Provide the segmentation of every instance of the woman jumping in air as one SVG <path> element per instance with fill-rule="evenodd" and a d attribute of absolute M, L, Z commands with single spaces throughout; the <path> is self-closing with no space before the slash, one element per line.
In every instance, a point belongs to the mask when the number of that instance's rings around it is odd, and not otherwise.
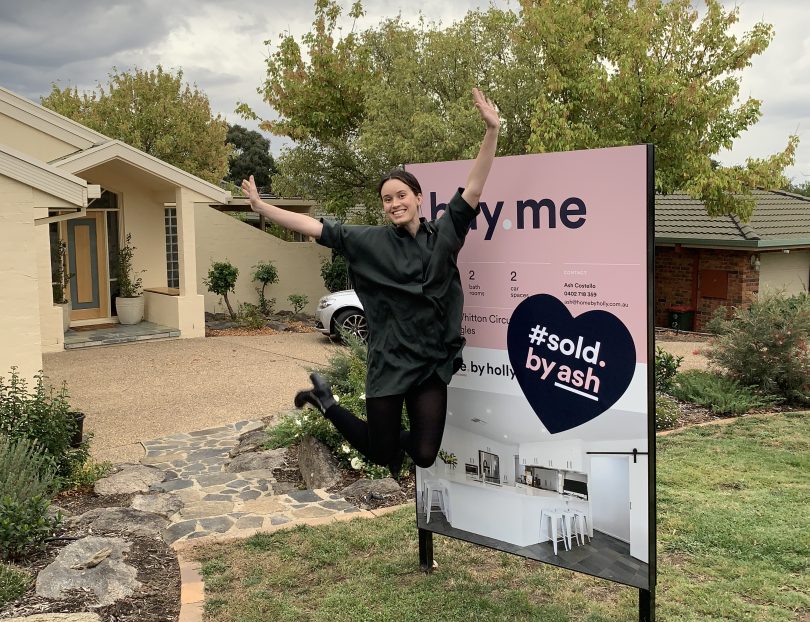
<path fill-rule="evenodd" d="M 384 210 L 393 226 L 344 225 L 290 212 L 260 201 L 253 177 L 241 183 L 252 209 L 281 226 L 316 239 L 321 244 L 345 255 L 357 294 L 364 307 L 369 328 L 366 391 L 367 422 L 338 405 L 325 378 L 314 372 L 311 376 L 313 387 L 296 395 L 295 404 L 299 409 L 309 402 L 329 419 L 352 446 L 374 463 L 389 467 L 393 477 L 398 477 L 405 451 L 420 468 L 432 466 L 441 445 L 446 416 L 447 385 L 462 363 L 461 354 L 465 341 L 461 334 L 463 292 L 456 262 L 471 223 L 479 211 L 478 203 L 495 155 L 500 123 L 496 108 L 478 89 L 473 89 L 474 103 L 487 129 L 464 188 L 459 188 L 442 217 L 431 222 L 419 217 L 423 191 L 413 174 L 396 169 L 383 178 L 378 187 Z M 411 431 L 401 431 L 401 415 L 404 400 Z"/>

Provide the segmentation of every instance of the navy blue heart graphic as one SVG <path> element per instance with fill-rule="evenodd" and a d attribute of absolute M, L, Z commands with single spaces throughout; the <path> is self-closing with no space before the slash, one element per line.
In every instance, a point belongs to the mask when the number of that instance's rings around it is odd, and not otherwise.
<path fill-rule="evenodd" d="M 572 429 L 597 417 L 611 407 L 627 389 L 635 371 L 636 355 L 635 345 L 628 329 L 615 315 L 603 310 L 589 311 L 574 318 L 563 303 L 552 295 L 538 294 L 523 300 L 514 310 L 508 326 L 507 344 L 510 361 L 524 395 L 543 424 L 552 434 Z"/>

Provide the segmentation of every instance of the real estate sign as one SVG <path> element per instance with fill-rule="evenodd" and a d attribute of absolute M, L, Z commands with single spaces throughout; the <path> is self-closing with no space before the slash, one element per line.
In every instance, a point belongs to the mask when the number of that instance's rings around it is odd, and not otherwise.
<path fill-rule="evenodd" d="M 441 451 L 451 465 L 440 459 L 429 469 L 418 469 L 418 527 L 645 589 L 654 585 L 654 440 L 652 388 L 652 146 L 640 146 L 496 158 L 480 203 L 480 210 L 457 261 L 466 298 L 462 326 L 467 341 L 463 366 L 448 388 L 448 413 Z M 470 161 L 408 165 L 423 186 L 423 216 L 436 219 L 469 171 Z"/>

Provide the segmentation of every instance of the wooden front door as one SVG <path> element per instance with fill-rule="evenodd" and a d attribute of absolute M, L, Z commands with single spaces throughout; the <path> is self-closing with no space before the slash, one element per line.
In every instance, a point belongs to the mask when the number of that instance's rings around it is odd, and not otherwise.
<path fill-rule="evenodd" d="M 67 221 L 68 258 L 69 272 L 75 275 L 70 284 L 70 296 L 72 304 L 71 320 L 85 320 L 109 317 L 109 298 L 106 253 L 106 233 L 104 212 L 88 212 L 87 217 Z"/>

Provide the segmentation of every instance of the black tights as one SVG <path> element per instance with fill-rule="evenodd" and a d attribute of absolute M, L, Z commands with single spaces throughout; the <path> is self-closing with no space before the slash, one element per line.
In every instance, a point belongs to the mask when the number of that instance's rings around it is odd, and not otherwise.
<path fill-rule="evenodd" d="M 400 463 L 400 450 L 407 452 L 418 466 L 426 468 L 432 465 L 440 448 L 446 416 L 447 396 L 447 385 L 434 373 L 430 378 L 403 394 L 368 399 L 366 403 L 367 422 L 360 419 L 344 408 L 336 404 L 326 410 L 326 416 L 336 427 L 350 444 L 372 462 L 382 466 L 388 466 L 397 471 Z M 406 406 L 411 432 L 401 430 L 401 415 L 403 400 Z"/>

